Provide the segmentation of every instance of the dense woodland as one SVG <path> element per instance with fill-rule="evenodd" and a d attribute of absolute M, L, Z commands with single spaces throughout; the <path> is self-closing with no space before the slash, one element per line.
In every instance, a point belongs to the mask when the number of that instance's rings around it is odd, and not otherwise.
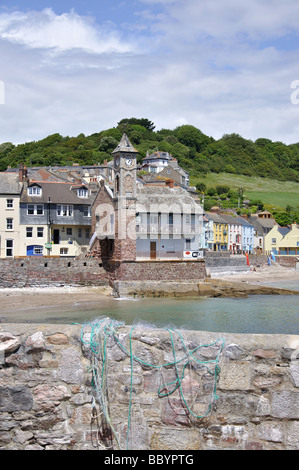
<path fill-rule="evenodd" d="M 206 135 L 199 129 L 191 125 L 184 125 L 171 129 L 155 130 L 155 124 L 148 119 L 128 118 L 118 122 L 116 127 L 112 128 L 87 136 L 80 134 L 76 137 L 64 137 L 57 133 L 40 140 L 17 145 L 10 143 L 0 143 L 0 171 L 4 171 L 9 167 L 18 167 L 21 162 L 27 166 L 68 166 L 73 164 L 86 165 L 100 164 L 107 160 L 111 160 L 111 153 L 119 142 L 125 131 L 131 142 L 139 150 L 138 160 L 140 164 L 147 152 L 152 153 L 157 150 L 168 152 L 177 159 L 181 167 L 187 170 L 193 179 L 209 172 L 263 177 L 281 181 L 290 181 L 299 182 L 299 143 L 288 145 L 281 142 L 274 142 L 265 138 L 260 138 L 255 141 L 246 139 L 237 134 L 225 134 L 218 140 Z M 205 192 L 205 210 L 209 210 L 212 205 L 217 204 L 224 208 L 238 208 L 242 197 L 241 193 L 228 187 L 207 187 L 203 182 L 196 187 L 200 193 Z M 282 226 L 298 219 L 298 207 L 292 215 L 286 206 L 286 211 L 275 215 Z M 263 203 L 259 201 L 251 201 L 251 207 L 240 212 L 263 209 Z"/>
<path fill-rule="evenodd" d="M 111 154 L 125 131 L 132 143 L 138 148 L 140 162 L 145 155 L 147 151 L 152 152 L 156 150 L 166 151 L 178 159 L 180 165 L 189 171 L 191 176 L 195 176 L 209 172 L 225 172 L 250 176 L 253 175 L 285 181 L 294 181 L 299 182 L 299 143 L 290 145 L 261 138 L 254 141 L 246 139 L 237 134 L 227 134 L 216 140 L 212 137 L 206 135 L 197 128 L 191 125 L 183 125 L 173 129 L 163 129 L 155 131 L 155 124 L 147 119 L 130 118 L 121 120 L 116 127 L 87 136 L 80 134 L 76 137 L 64 137 L 57 133 L 38 141 L 29 142 L 15 146 L 11 143 L 0 143 L 0 171 L 5 171 L 8 166 L 17 167 L 21 162 L 29 166 L 62 166 L 76 164 L 90 165 L 101 163 L 106 159 L 111 160 Z"/>

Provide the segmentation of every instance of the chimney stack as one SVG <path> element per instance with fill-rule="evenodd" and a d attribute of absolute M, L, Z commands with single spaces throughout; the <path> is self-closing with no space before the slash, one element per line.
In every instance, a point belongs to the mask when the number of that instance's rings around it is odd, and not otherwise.
<path fill-rule="evenodd" d="M 19 182 L 24 182 L 26 180 L 27 176 L 27 169 L 25 165 L 24 167 L 22 163 L 21 162 L 19 169 Z"/>

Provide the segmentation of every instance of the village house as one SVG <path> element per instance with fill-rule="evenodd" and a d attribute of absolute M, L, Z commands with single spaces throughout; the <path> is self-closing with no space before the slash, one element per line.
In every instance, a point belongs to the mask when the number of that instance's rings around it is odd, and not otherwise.
<path fill-rule="evenodd" d="M 1 213 L 0 222 L 0 258 L 12 258 L 19 253 L 20 233 L 19 217 L 20 197 L 23 186 L 22 178 L 20 181 L 18 173 L 10 173 L 2 172 L 0 175 L 0 215 Z"/>
<path fill-rule="evenodd" d="M 213 230 L 213 244 L 212 251 L 227 251 L 228 247 L 228 224 L 220 214 L 212 212 L 207 212 L 205 215 L 208 220 L 212 222 Z M 209 243 L 211 244 L 211 239 Z"/>
<path fill-rule="evenodd" d="M 213 220 L 208 218 L 205 213 L 203 219 L 203 223 L 204 241 L 203 248 L 209 251 L 213 251 L 214 239 Z"/>
<path fill-rule="evenodd" d="M 290 230 L 286 233 L 282 239 L 279 244 L 279 255 L 295 256 L 299 255 L 299 226 L 295 223 L 293 223 L 290 228 Z"/>
<path fill-rule="evenodd" d="M 227 222 L 228 226 L 228 245 L 227 249 L 232 253 L 244 252 L 249 253 L 253 253 L 254 247 L 254 226 L 242 217 L 238 216 L 234 216 L 226 214 L 221 214 L 222 219 Z"/>
<path fill-rule="evenodd" d="M 152 154 L 148 154 L 142 161 L 141 170 L 146 172 L 151 175 L 151 182 L 154 178 L 160 181 L 165 180 L 170 180 L 174 181 L 178 185 L 188 189 L 189 185 L 189 173 L 185 170 L 179 166 L 177 159 L 173 158 L 168 152 L 163 152 L 157 151 Z"/>
<path fill-rule="evenodd" d="M 265 237 L 270 231 L 276 223 L 275 219 L 271 216 L 273 215 L 267 211 L 263 211 L 259 213 L 250 215 L 248 220 L 254 227 L 254 249 L 255 253 L 260 254 L 265 254 L 265 248 L 264 241 Z"/>
<path fill-rule="evenodd" d="M 81 183 L 76 184 L 68 182 L 48 181 L 29 181 L 25 182 L 20 200 L 20 235 L 19 256 L 41 256 L 76 257 L 87 251 L 91 234 L 91 218 L 90 207 L 95 195 L 88 186 Z"/>
<path fill-rule="evenodd" d="M 265 255 L 269 255 L 273 253 L 275 255 L 279 254 L 281 243 L 283 239 L 290 230 L 290 228 L 286 227 L 281 227 L 277 224 L 272 227 L 272 229 L 265 235 L 264 239 Z"/>
<path fill-rule="evenodd" d="M 146 157 L 142 159 L 142 170 L 149 171 L 147 172 L 157 173 L 161 172 L 164 168 L 168 166 L 170 161 L 172 161 L 172 156 L 167 152 L 157 151 L 151 154 L 147 153 Z"/>

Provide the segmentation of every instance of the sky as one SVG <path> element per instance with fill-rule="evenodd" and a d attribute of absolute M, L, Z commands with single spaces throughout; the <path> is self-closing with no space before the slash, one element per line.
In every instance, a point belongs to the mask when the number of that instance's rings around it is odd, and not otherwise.
<path fill-rule="evenodd" d="M 218 140 L 225 134 L 236 133 L 253 141 L 261 137 L 290 144 L 299 141 L 299 0 L 118 0 L 74 1 L 34 0 L 5 0 L 0 5 L 0 143 L 9 142 L 16 144 L 39 140 L 57 132 L 64 136 L 90 135 L 113 127 L 123 118 L 146 118 L 154 122 L 157 130 L 164 128 L 171 129 L 184 124 L 190 124 Z"/>

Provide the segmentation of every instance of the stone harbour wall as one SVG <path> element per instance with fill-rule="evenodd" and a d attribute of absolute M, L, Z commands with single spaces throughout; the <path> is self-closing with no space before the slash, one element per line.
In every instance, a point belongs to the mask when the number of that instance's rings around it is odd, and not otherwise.
<path fill-rule="evenodd" d="M 88 285 L 100 286 L 108 284 L 108 276 L 100 261 L 92 258 L 76 259 L 60 258 L 26 257 L 28 258 L 10 259 L 0 259 L 0 288 L 23 287 L 66 286 L 90 286 Z"/>
<path fill-rule="evenodd" d="M 142 325 L 114 325 L 109 321 L 101 319 L 89 325 L 0 324 L 0 450 L 103 450 L 108 447 L 117 450 L 234 450 L 299 450 L 299 349 L 299 336 L 222 334 L 196 331 L 174 331 Z"/>

